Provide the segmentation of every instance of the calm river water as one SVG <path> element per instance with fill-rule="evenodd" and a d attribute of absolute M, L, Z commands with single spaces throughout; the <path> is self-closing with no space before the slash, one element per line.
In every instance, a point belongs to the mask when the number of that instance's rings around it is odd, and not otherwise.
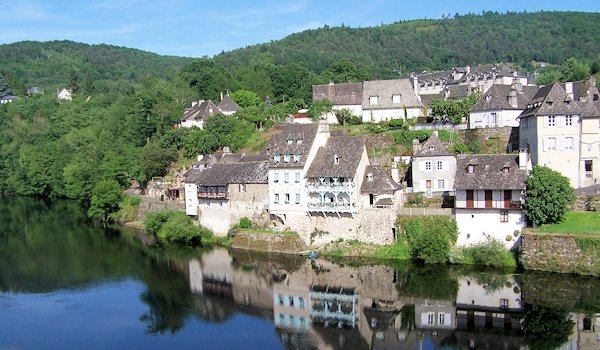
<path fill-rule="evenodd" d="M 423 267 L 408 263 L 382 263 L 355 260 L 331 261 L 320 259 L 312 261 L 303 257 L 268 255 L 240 251 L 189 249 L 180 250 L 151 248 L 143 245 L 131 231 L 116 229 L 105 229 L 89 222 L 79 204 L 66 201 L 47 202 L 30 198 L 4 197 L 0 206 L 0 349 L 185 349 L 190 348 L 241 349 L 392 349 L 600 349 L 600 280 L 596 278 L 451 267 Z"/>

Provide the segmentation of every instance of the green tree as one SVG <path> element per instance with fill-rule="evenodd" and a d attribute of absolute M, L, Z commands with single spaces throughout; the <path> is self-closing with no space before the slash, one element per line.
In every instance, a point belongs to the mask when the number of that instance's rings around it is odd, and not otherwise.
<path fill-rule="evenodd" d="M 241 108 L 256 107 L 261 106 L 262 102 L 260 98 L 257 94 L 253 92 L 248 90 L 240 89 L 230 93 L 230 98 L 238 104 Z"/>
<path fill-rule="evenodd" d="M 545 166 L 535 166 L 526 181 L 526 194 L 524 206 L 524 212 L 528 219 L 535 227 L 543 224 L 559 222 L 563 217 L 575 200 L 574 190 L 570 185 L 569 179 L 558 172 Z"/>
<path fill-rule="evenodd" d="M 339 83 L 346 83 L 361 82 L 368 79 L 368 74 L 364 70 L 360 69 L 351 61 L 347 59 L 342 59 L 330 65 L 321 75 L 320 78 L 321 81 L 326 83 L 330 82 Z"/>
<path fill-rule="evenodd" d="M 92 218 L 102 220 L 103 222 L 114 221 L 114 214 L 118 212 L 120 203 L 122 198 L 122 190 L 119 184 L 113 180 L 102 180 L 96 184 L 92 190 L 92 193 L 90 207 L 88 211 L 88 216 Z"/>
<path fill-rule="evenodd" d="M 333 103 L 330 101 L 326 99 L 322 100 L 314 101 L 310 104 L 309 109 L 309 114 L 312 120 L 317 121 L 321 118 L 324 114 L 332 112 Z"/>
<path fill-rule="evenodd" d="M 560 81 L 562 78 L 562 73 L 558 70 L 547 70 L 547 71 L 540 73 L 536 78 L 536 84 L 541 85 L 545 85 L 552 84 L 552 83 Z"/>
<path fill-rule="evenodd" d="M 576 58 L 571 57 L 566 60 L 561 66 L 562 81 L 576 81 L 585 79 L 590 76 L 590 67 L 586 63 L 580 62 Z"/>
<path fill-rule="evenodd" d="M 12 95 L 12 93 L 2 74 L 0 74 L 0 97 L 2 97 Z"/>
<path fill-rule="evenodd" d="M 228 90 L 233 90 L 236 88 L 236 84 L 234 80 L 225 70 L 221 65 L 217 64 L 214 60 L 206 58 L 203 58 L 192 61 L 180 70 L 180 77 L 186 82 L 204 99 L 211 99 L 216 100 L 221 93 Z"/>
<path fill-rule="evenodd" d="M 157 176 L 162 176 L 165 174 L 170 163 L 176 159 L 176 154 L 172 150 L 163 148 L 156 142 L 153 141 L 148 143 L 141 149 L 138 160 L 139 164 L 139 172 L 137 179 L 142 183 L 146 183 L 154 177 Z"/>
<path fill-rule="evenodd" d="M 346 108 L 342 108 L 344 109 L 337 110 L 335 111 L 335 115 L 337 120 L 339 124 L 343 125 L 350 124 L 348 125 L 353 125 L 360 124 L 361 121 L 359 117 L 353 115 L 351 111 L 352 110 L 350 110 Z"/>
<path fill-rule="evenodd" d="M 480 93 L 475 93 L 459 100 L 434 100 L 429 104 L 430 114 L 434 120 L 442 120 L 446 118 L 454 124 L 460 124 L 462 120 L 468 118 L 471 107 L 480 99 Z"/>

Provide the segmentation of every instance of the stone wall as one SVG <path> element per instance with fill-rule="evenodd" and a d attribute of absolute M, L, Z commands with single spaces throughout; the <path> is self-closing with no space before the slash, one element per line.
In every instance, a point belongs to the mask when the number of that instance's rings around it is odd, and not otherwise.
<path fill-rule="evenodd" d="M 185 211 L 185 202 L 160 201 L 159 199 L 150 198 L 145 196 L 139 196 L 140 201 L 141 201 L 138 209 L 137 216 L 137 220 L 143 220 L 147 212 L 154 212 L 164 210 Z"/>
<path fill-rule="evenodd" d="M 585 250 L 580 247 L 573 235 L 555 234 L 537 234 L 530 232 L 525 232 L 522 236 L 522 244 L 520 260 L 524 267 L 529 270 L 536 270 L 566 273 L 574 273 L 584 275 L 600 275 L 600 252 L 592 250 Z"/>
<path fill-rule="evenodd" d="M 298 236 L 289 234 L 263 233 L 238 232 L 235 235 L 232 242 L 232 248 L 242 249 L 263 252 L 294 253 L 305 251 L 307 248 L 303 241 Z"/>
<path fill-rule="evenodd" d="M 502 127 L 500 128 L 482 128 L 463 130 L 459 131 L 459 135 L 466 144 L 470 144 L 477 139 L 480 143 L 484 153 L 501 153 L 518 151 L 519 147 L 519 127 Z"/>

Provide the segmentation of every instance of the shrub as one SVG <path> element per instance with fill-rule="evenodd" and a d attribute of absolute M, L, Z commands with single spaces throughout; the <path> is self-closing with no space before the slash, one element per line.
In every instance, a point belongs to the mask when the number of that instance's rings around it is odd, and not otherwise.
<path fill-rule="evenodd" d="M 600 195 L 591 195 L 589 199 L 589 208 L 587 208 L 591 211 L 595 211 L 596 212 L 600 211 Z"/>
<path fill-rule="evenodd" d="M 252 226 L 252 221 L 248 218 L 246 217 L 242 217 L 239 221 L 239 222 L 237 226 L 239 227 L 237 228 L 241 228 L 245 229 L 253 227 Z"/>
<path fill-rule="evenodd" d="M 147 213 L 144 219 L 143 223 L 145 227 L 147 232 L 155 236 L 163 225 L 166 222 L 176 213 L 171 210 L 162 210 L 160 211 Z"/>
<path fill-rule="evenodd" d="M 511 241 L 513 240 L 513 236 L 509 234 L 507 236 L 506 234 L 505 240 L 507 241 Z"/>
<path fill-rule="evenodd" d="M 168 219 L 162 226 L 157 233 L 157 237 L 160 241 L 169 243 L 200 244 L 202 240 L 203 236 L 212 235 L 206 228 L 195 226 L 191 218 L 189 218 L 184 212 L 175 212 L 175 214 Z"/>
<path fill-rule="evenodd" d="M 417 207 L 423 205 L 424 201 L 424 196 L 422 192 L 418 192 L 414 193 L 408 193 L 407 196 L 407 200 L 406 202 L 408 206 L 412 206 Z"/>
<path fill-rule="evenodd" d="M 136 219 L 139 206 L 141 202 L 139 198 L 126 195 L 124 195 L 119 205 L 120 208 L 118 214 L 120 220 L 127 221 L 132 221 Z"/>
<path fill-rule="evenodd" d="M 452 145 L 450 150 L 455 153 L 467 154 L 471 153 L 471 149 L 466 144 L 459 142 L 457 142 Z"/>
<path fill-rule="evenodd" d="M 418 130 L 400 130 L 394 133 L 395 143 L 403 146 L 408 149 L 412 149 L 412 145 L 413 139 L 418 139 L 420 143 L 425 140 L 431 135 L 432 131 Z"/>
<path fill-rule="evenodd" d="M 485 242 L 464 248 L 465 255 L 469 255 L 475 265 L 479 265 L 495 267 L 510 266 L 516 266 L 515 260 L 512 254 L 500 241 L 490 238 Z"/>
<path fill-rule="evenodd" d="M 523 208 L 525 214 L 528 219 L 535 227 L 543 224 L 560 222 L 575 200 L 574 189 L 571 187 L 569 179 L 558 172 L 545 166 L 535 166 L 526 181 L 526 196 Z"/>
<path fill-rule="evenodd" d="M 381 133 L 387 130 L 388 128 L 389 127 L 385 124 L 383 123 L 381 124 L 369 124 L 366 129 L 370 133 Z"/>
<path fill-rule="evenodd" d="M 449 260 L 450 249 L 457 240 L 458 231 L 456 221 L 450 217 L 442 216 L 425 216 L 423 217 L 400 217 L 398 220 L 399 231 L 405 234 L 410 246 L 413 258 L 424 261 L 426 263 L 445 263 Z"/>
<path fill-rule="evenodd" d="M 388 124 L 390 129 L 397 129 L 402 127 L 404 123 L 404 120 L 402 119 L 391 119 Z"/>

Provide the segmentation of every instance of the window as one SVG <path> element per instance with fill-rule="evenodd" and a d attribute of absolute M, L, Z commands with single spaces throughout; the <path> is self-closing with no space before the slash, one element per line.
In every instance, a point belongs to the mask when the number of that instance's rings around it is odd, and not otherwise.
<path fill-rule="evenodd" d="M 279 154 L 275 153 L 277 154 L 274 154 L 273 159 L 274 163 L 278 163 L 280 162 L 280 158 Z"/>
<path fill-rule="evenodd" d="M 555 116 L 548 116 L 548 126 L 552 127 L 556 126 L 556 120 Z"/>
<path fill-rule="evenodd" d="M 339 164 L 339 158 L 337 154 L 335 154 L 334 157 L 334 164 Z"/>
<path fill-rule="evenodd" d="M 300 155 L 297 153 L 295 153 L 293 159 L 294 163 L 298 163 L 300 159 Z"/>
<path fill-rule="evenodd" d="M 393 94 L 395 95 L 392 95 L 392 102 L 395 103 L 401 103 L 401 95 L 397 94 Z"/>
<path fill-rule="evenodd" d="M 508 309 L 509 304 L 508 299 L 500 299 L 500 308 L 503 309 Z"/>
<path fill-rule="evenodd" d="M 374 181 L 373 180 L 373 175 L 372 173 L 368 173 L 367 176 L 367 180 L 370 182 Z"/>
<path fill-rule="evenodd" d="M 428 316 L 427 324 L 430 325 L 434 325 L 434 313 L 429 313 Z"/>
<path fill-rule="evenodd" d="M 283 295 L 279 294 L 278 297 L 279 306 L 280 305 L 284 305 L 284 299 Z"/>
<path fill-rule="evenodd" d="M 445 325 L 445 314 L 443 313 L 439 313 L 438 318 L 438 324 L 441 325 Z"/>
<path fill-rule="evenodd" d="M 287 140 L 287 144 L 292 144 L 293 140 L 291 138 Z"/>
<path fill-rule="evenodd" d="M 289 306 L 294 306 L 294 298 L 293 296 L 289 296 Z"/>
<path fill-rule="evenodd" d="M 437 161 L 436 164 L 436 169 L 439 170 L 443 170 L 443 162 L 441 161 Z"/>
<path fill-rule="evenodd" d="M 295 198 L 295 204 L 300 204 L 301 199 L 300 194 L 301 193 L 296 193 Z"/>
<path fill-rule="evenodd" d="M 474 165 L 468 165 L 467 172 L 468 173 L 474 173 Z"/>
<path fill-rule="evenodd" d="M 585 168 L 585 172 L 587 173 L 591 173 L 592 171 L 592 160 L 585 160 L 584 166 Z"/>
<path fill-rule="evenodd" d="M 279 181 L 279 173 L 277 172 L 276 171 L 273 175 L 273 181 L 274 183 L 278 183 Z"/>
<path fill-rule="evenodd" d="M 376 105 L 378 101 L 377 102 L 378 98 L 377 96 L 370 96 L 369 99 L 369 103 L 372 105 Z"/>
<path fill-rule="evenodd" d="M 547 138 L 547 144 L 546 149 L 549 150 L 556 150 L 556 138 L 554 137 L 551 137 Z"/>
<path fill-rule="evenodd" d="M 239 192 L 246 192 L 246 184 L 239 184 Z"/>
<path fill-rule="evenodd" d="M 284 161 L 285 163 L 289 163 L 290 161 L 290 155 L 286 153 L 284 156 Z"/>
<path fill-rule="evenodd" d="M 566 137 L 564 142 L 564 149 L 567 150 L 573 150 L 574 148 L 574 142 L 573 137 Z"/>
<path fill-rule="evenodd" d="M 573 119 L 572 115 L 567 115 L 565 118 L 565 125 L 568 126 L 572 126 L 573 124 Z"/>
<path fill-rule="evenodd" d="M 284 183 L 289 183 L 289 174 L 290 173 L 286 172 L 284 174 Z"/>
<path fill-rule="evenodd" d="M 443 179 L 438 179 L 438 189 L 444 189 L 445 187 L 445 180 Z"/>
<path fill-rule="evenodd" d="M 305 304 L 304 299 L 303 297 L 299 297 L 299 308 L 303 309 L 305 308 Z"/>
<path fill-rule="evenodd" d="M 502 173 L 508 173 L 510 172 L 510 168 L 506 166 L 502 168 Z"/>
<path fill-rule="evenodd" d="M 432 169 L 432 162 L 430 161 L 426 161 L 425 164 L 425 170 L 427 171 L 431 171 Z"/>
<path fill-rule="evenodd" d="M 507 221 L 508 223 L 508 211 L 500 211 L 500 222 L 506 223 Z"/>
<path fill-rule="evenodd" d="M 285 204 L 289 204 L 290 202 L 290 195 L 291 194 L 287 193 L 285 195 Z"/>
<path fill-rule="evenodd" d="M 296 141 L 297 144 L 302 144 L 302 139 L 300 138 L 299 137 Z"/>
<path fill-rule="evenodd" d="M 496 126 L 498 125 L 498 121 L 497 114 L 496 112 L 492 112 L 490 115 L 490 126 Z"/>
<path fill-rule="evenodd" d="M 295 183 L 299 183 L 300 181 L 300 172 L 298 171 L 296 172 L 295 173 Z"/>
<path fill-rule="evenodd" d="M 277 192 L 274 196 L 274 203 L 277 204 L 279 203 L 279 195 Z"/>

